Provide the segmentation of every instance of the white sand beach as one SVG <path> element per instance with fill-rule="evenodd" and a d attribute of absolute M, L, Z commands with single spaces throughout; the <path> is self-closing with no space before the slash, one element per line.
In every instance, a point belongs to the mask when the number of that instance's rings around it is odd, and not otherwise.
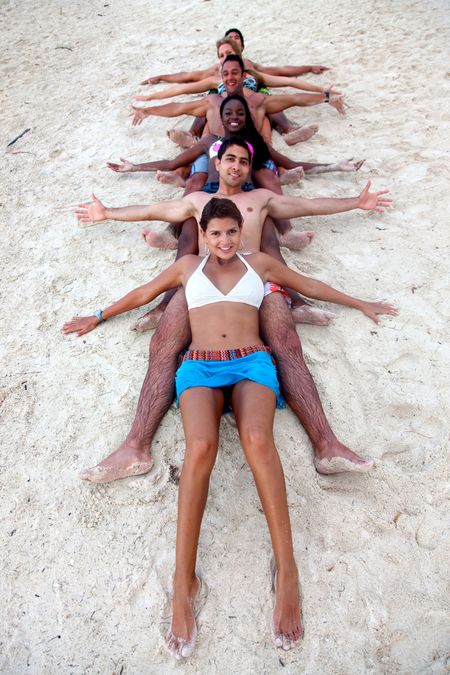
<path fill-rule="evenodd" d="M 445 1 L 385 0 L 249 3 L 236 6 L 205 0 L 160 3 L 117 0 L 4 1 L 0 7 L 3 28 L 2 57 L 0 248 L 2 317 L 1 449 L 0 672 L 9 675 L 113 674 L 157 675 L 175 672 L 177 666 L 164 646 L 175 545 L 177 487 L 171 479 L 173 468 L 182 465 L 184 443 L 180 414 L 174 405 L 163 420 L 154 443 L 155 467 L 149 475 L 100 486 L 80 482 L 76 472 L 99 461 L 122 441 L 131 423 L 145 371 L 151 333 L 129 332 L 140 311 L 119 317 L 81 339 L 61 335 L 61 325 L 75 314 L 91 313 L 160 272 L 175 255 L 149 248 L 140 237 L 140 224 L 111 222 L 80 226 L 72 208 L 95 192 L 110 207 L 178 197 L 180 190 L 157 182 L 153 173 L 113 174 L 104 164 L 124 156 L 135 162 L 176 156 L 178 150 L 165 135 L 174 121 L 152 117 L 133 129 L 128 116 L 132 95 L 149 91 L 138 83 L 149 75 L 208 66 L 215 61 L 214 43 L 228 27 L 238 26 L 245 35 L 247 56 L 266 65 L 322 63 L 331 70 L 310 80 L 336 83 L 350 104 L 345 118 L 326 106 L 288 110 L 288 117 L 301 124 L 318 123 L 320 131 L 309 141 L 290 148 L 274 133 L 274 146 L 296 159 L 327 162 L 350 157 L 367 159 L 359 173 L 312 176 L 285 191 L 304 196 L 356 196 L 370 178 L 375 190 L 389 188 L 395 203 L 386 214 L 357 212 L 294 221 L 296 227 L 317 232 L 313 244 L 302 252 L 285 251 L 289 265 L 365 299 L 388 299 L 399 306 L 399 317 L 382 319 L 378 326 L 350 309 L 329 307 L 339 315 L 328 327 L 298 326 L 306 358 L 336 434 L 356 452 L 375 459 L 376 467 L 367 475 L 319 476 L 313 468 L 311 444 L 290 409 L 276 413 L 275 434 L 286 475 L 295 546 L 303 591 L 304 637 L 298 649 L 288 653 L 273 648 L 269 630 L 272 603 L 269 568 L 271 547 L 264 516 L 232 422 L 224 417 L 220 449 L 202 531 L 198 558 L 210 593 L 199 618 L 198 646 L 183 671 L 196 674 L 305 673 L 311 675 L 434 674 L 450 672 L 449 514 L 448 453 L 449 351 L 450 8 Z M 191 119 L 183 118 L 176 125 L 187 129 Z"/>

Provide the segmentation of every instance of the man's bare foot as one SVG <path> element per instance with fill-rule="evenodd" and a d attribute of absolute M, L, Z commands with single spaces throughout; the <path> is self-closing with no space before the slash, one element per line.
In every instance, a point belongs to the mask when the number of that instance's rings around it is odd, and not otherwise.
<path fill-rule="evenodd" d="M 298 183 L 304 178 L 305 174 L 303 167 L 297 167 L 292 169 L 287 170 L 280 175 L 280 181 L 282 185 L 289 185 Z"/>
<path fill-rule="evenodd" d="M 314 325 L 327 326 L 332 319 L 336 317 L 336 313 L 310 306 L 309 303 L 291 307 L 291 315 L 295 323 L 310 324 Z"/>
<path fill-rule="evenodd" d="M 153 466 L 153 459 L 149 449 L 143 450 L 139 450 L 124 442 L 120 447 L 96 466 L 82 470 L 78 475 L 80 479 L 94 483 L 106 483 L 132 476 L 142 475 L 149 472 Z"/>
<path fill-rule="evenodd" d="M 156 177 L 158 181 L 165 184 L 169 184 L 174 185 L 180 187 L 185 187 L 186 183 L 184 179 L 177 173 L 173 171 L 162 171 L 158 170 L 156 173 Z"/>
<path fill-rule="evenodd" d="M 374 465 L 373 460 L 364 460 L 341 443 L 337 440 L 321 450 L 315 449 L 314 464 L 317 472 L 326 475 L 348 472 L 356 472 L 361 473 L 370 471 Z"/>
<path fill-rule="evenodd" d="M 308 246 L 313 239 L 315 235 L 313 231 L 304 231 L 302 232 L 292 229 L 282 235 L 280 235 L 279 240 L 280 245 L 290 249 L 291 250 L 301 250 Z"/>
<path fill-rule="evenodd" d="M 193 580 L 187 584 L 178 584 L 174 579 L 174 585 L 172 606 L 173 610 L 171 625 L 166 637 L 166 645 L 176 660 L 181 660 L 190 657 L 193 652 L 198 632 L 196 622 L 196 600 L 200 595 L 202 587 L 202 582 L 196 575 Z"/>
<path fill-rule="evenodd" d="M 303 629 L 300 602 L 300 593 L 297 568 L 295 568 L 289 573 L 273 572 L 273 588 L 275 591 L 275 606 L 272 617 L 271 635 L 274 645 L 286 651 L 296 647 L 303 635 Z"/>
<path fill-rule="evenodd" d="M 176 250 L 178 246 L 178 242 L 174 236 L 166 230 L 162 231 L 153 231 L 143 227 L 141 234 L 144 240 L 149 246 L 161 249 L 168 250 Z"/>
<path fill-rule="evenodd" d="M 183 148 L 188 149 L 192 147 L 198 141 L 188 132 L 175 129 L 172 129 L 167 132 L 167 135 L 171 141 Z"/>
<path fill-rule="evenodd" d="M 165 310 L 166 305 L 160 304 L 139 318 L 130 328 L 130 330 L 138 332 L 144 332 L 148 330 L 152 330 L 156 328 Z"/>
<path fill-rule="evenodd" d="M 291 132 L 283 136 L 284 139 L 287 145 L 291 146 L 297 143 L 302 142 L 307 140 L 317 133 L 318 129 L 319 129 L 318 125 L 314 124 L 307 127 L 302 127 Z"/>

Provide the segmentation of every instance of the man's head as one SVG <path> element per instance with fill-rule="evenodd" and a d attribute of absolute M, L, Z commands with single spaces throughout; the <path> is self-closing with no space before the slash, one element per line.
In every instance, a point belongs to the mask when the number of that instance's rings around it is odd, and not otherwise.
<path fill-rule="evenodd" d="M 241 50 L 242 52 L 244 48 L 244 39 L 242 33 L 239 29 L 235 28 L 230 28 L 225 32 L 225 36 L 229 36 L 230 37 L 237 43 Z"/>
<path fill-rule="evenodd" d="M 220 64 L 222 65 L 227 56 L 231 54 L 235 54 L 241 57 L 241 51 L 238 45 L 232 38 L 228 37 L 224 37 L 216 42 L 217 55 L 219 59 Z"/>
<path fill-rule="evenodd" d="M 221 181 L 224 185 L 230 188 L 240 188 L 246 181 L 250 173 L 253 153 L 253 148 L 247 141 L 237 136 L 233 136 L 224 140 L 219 150 L 215 161 L 215 165 Z"/>
<path fill-rule="evenodd" d="M 241 92 L 243 84 L 244 66 L 243 62 L 240 56 L 233 54 L 229 54 L 223 62 L 221 72 L 223 81 L 227 95 Z"/>
<path fill-rule="evenodd" d="M 239 247 L 241 240 L 241 233 L 243 218 L 237 206 L 230 199 L 213 197 L 204 207 L 200 220 L 200 227 L 205 245 L 209 250 L 211 254 L 216 256 L 221 259 L 228 260 L 235 255 Z"/>

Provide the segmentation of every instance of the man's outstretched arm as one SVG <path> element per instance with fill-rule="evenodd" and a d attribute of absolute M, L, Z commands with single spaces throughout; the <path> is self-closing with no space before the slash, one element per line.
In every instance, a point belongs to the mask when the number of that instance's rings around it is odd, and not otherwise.
<path fill-rule="evenodd" d="M 278 76 L 296 77 L 311 72 L 316 74 L 320 74 L 330 69 L 321 65 L 313 66 L 315 65 L 297 66 L 279 66 L 269 67 L 260 65 L 247 59 L 244 62 L 251 64 L 250 67 L 262 73 Z"/>
<path fill-rule="evenodd" d="M 352 198 L 322 198 L 310 199 L 285 195 L 274 195 L 269 197 L 267 205 L 267 210 L 268 214 L 275 218 L 288 218 L 304 216 L 325 215 L 329 215 L 348 211 L 356 209 L 371 210 L 378 212 L 384 212 L 390 205 L 392 200 L 384 197 L 390 191 L 386 190 L 373 193 L 368 192 L 372 183 L 369 181 L 359 196 Z"/>
<path fill-rule="evenodd" d="M 267 96 L 264 101 L 266 114 L 270 114 L 280 112 L 294 106 L 300 106 L 302 107 L 316 105 L 322 103 L 327 103 L 341 114 L 345 115 L 345 104 L 342 95 L 337 95 L 326 90 L 324 93 L 299 94 L 281 95 Z"/>
<path fill-rule="evenodd" d="M 199 117 L 205 116 L 208 108 L 208 98 L 196 99 L 198 100 L 182 103 L 171 103 L 157 106 L 153 106 L 146 108 L 138 108 L 132 105 L 132 112 L 131 114 L 133 126 L 139 125 L 147 116 L 177 117 L 184 114 Z"/>
<path fill-rule="evenodd" d="M 161 82 L 180 83 L 195 82 L 207 77 L 213 76 L 215 74 L 216 66 L 211 66 L 210 68 L 196 71 L 183 71 L 171 74 L 166 74 L 150 77 L 139 84 L 144 85 L 154 85 Z"/>
<path fill-rule="evenodd" d="M 74 213 L 81 222 L 100 222 L 106 220 L 115 220 L 128 222 L 132 222 L 148 220 L 160 220 L 170 222 L 183 222 L 190 217 L 195 216 L 196 212 L 195 206 L 186 198 L 159 203 L 151 205 L 144 205 L 130 206 L 115 208 L 108 208 L 98 199 L 92 194 L 92 203 L 80 204 Z"/>

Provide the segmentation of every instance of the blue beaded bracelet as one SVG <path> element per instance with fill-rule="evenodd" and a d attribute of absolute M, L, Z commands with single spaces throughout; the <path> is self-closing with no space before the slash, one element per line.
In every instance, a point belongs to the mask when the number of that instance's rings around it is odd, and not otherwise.
<path fill-rule="evenodd" d="M 99 309 L 95 311 L 94 314 L 99 321 L 101 323 L 105 321 L 104 317 L 103 319 L 103 314 L 101 309 Z"/>

